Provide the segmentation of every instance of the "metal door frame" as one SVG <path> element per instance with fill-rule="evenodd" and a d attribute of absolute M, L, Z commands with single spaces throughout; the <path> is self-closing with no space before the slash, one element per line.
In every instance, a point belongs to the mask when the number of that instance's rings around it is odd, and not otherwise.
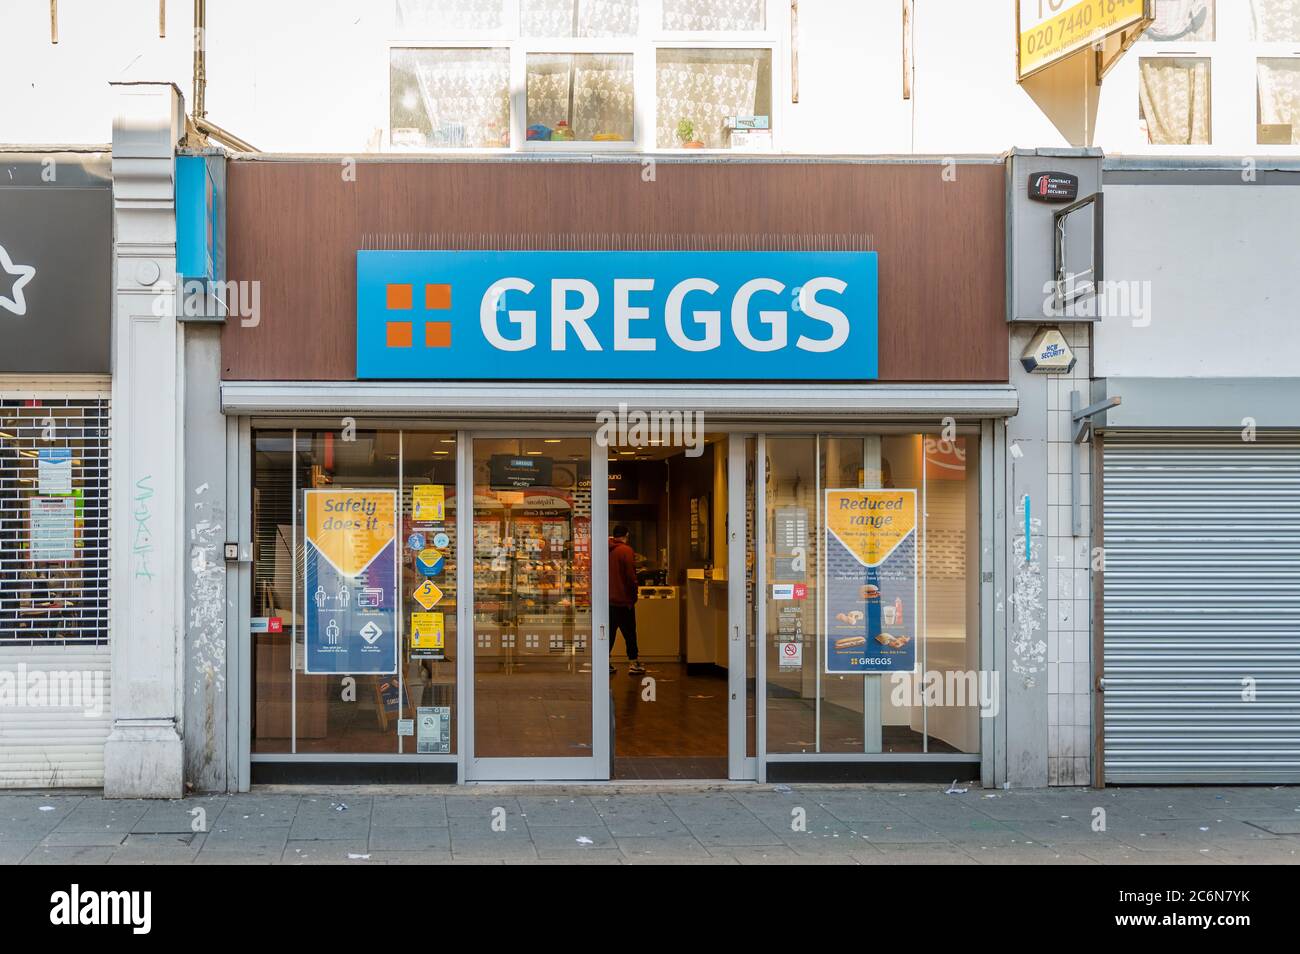
<path fill-rule="evenodd" d="M 750 637 L 746 609 L 746 556 L 748 548 L 748 523 L 746 519 L 746 441 L 751 435 L 741 432 L 728 432 L 728 514 L 727 518 L 728 558 L 728 725 L 728 778 L 732 780 L 757 780 L 758 758 L 747 754 L 747 648 Z M 759 482 L 760 474 L 756 469 L 755 482 Z M 759 595 L 756 576 L 755 599 Z M 756 668 L 759 650 L 756 645 Z M 755 527 L 760 518 L 755 514 Z M 760 500 L 756 493 L 756 508 Z"/>
<path fill-rule="evenodd" d="M 608 537 L 608 480 L 607 453 L 591 432 L 589 442 L 591 485 L 591 573 L 592 631 L 591 635 L 592 749 L 589 757 L 544 757 L 536 756 L 477 758 L 474 752 L 474 658 L 477 646 L 474 633 L 473 516 L 474 469 L 473 440 L 507 437 L 507 431 L 461 431 L 458 438 L 458 500 L 470 500 L 471 506 L 457 506 L 457 628 L 461 714 L 459 748 L 463 755 L 464 781 L 575 780 L 604 780 L 610 777 L 609 685 L 608 668 L 608 549 L 596 544 Z M 519 435 L 533 440 L 546 436 L 576 436 L 571 433 L 533 430 Z"/>

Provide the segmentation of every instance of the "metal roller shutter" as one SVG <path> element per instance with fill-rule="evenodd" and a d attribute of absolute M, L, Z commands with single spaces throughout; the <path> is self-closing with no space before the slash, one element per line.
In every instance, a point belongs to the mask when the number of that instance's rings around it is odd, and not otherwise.
<path fill-rule="evenodd" d="M 1104 724 L 1105 778 L 1108 783 L 1169 783 L 1300 782 L 1300 433 L 1259 433 L 1251 443 L 1235 432 L 1106 433 L 1104 437 Z M 1254 701 L 1245 697 L 1253 680 Z"/>
<path fill-rule="evenodd" d="M 110 729 L 109 571 L 109 401 L 105 397 L 53 394 L 39 390 L 22 397 L 0 397 L 0 788 L 103 785 L 103 745 Z M 41 453 L 47 449 L 60 449 L 68 454 L 69 486 L 42 486 Z M 55 524 L 40 518 L 39 503 L 68 500 L 68 514 Z"/>

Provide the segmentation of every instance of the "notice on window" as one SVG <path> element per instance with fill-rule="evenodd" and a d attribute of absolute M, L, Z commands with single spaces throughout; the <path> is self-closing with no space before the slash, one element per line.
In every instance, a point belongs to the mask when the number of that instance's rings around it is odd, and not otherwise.
<path fill-rule="evenodd" d="M 412 488 L 412 521 L 417 523 L 428 522 L 442 522 L 445 518 L 445 495 L 444 486 L 440 484 L 417 485 Z"/>
<path fill-rule="evenodd" d="M 773 539 L 775 550 L 774 573 L 775 579 L 806 582 L 807 566 L 807 548 L 808 514 L 807 507 L 775 507 L 773 525 Z"/>
<path fill-rule="evenodd" d="M 72 493 L 72 464 L 71 451 L 67 448 L 41 448 L 38 453 L 38 492 L 42 495 L 66 495 Z"/>
<path fill-rule="evenodd" d="M 445 646 L 445 618 L 443 612 L 411 612 L 410 638 L 411 658 L 443 659 Z"/>
<path fill-rule="evenodd" d="M 1018 0 L 1018 75 L 1021 79 L 1109 36 L 1143 21 L 1145 0 Z"/>
<path fill-rule="evenodd" d="M 914 672 L 917 663 L 915 621 L 917 589 L 917 501 L 914 489 L 898 490 L 832 489 L 825 491 L 826 597 L 824 627 L 826 673 Z"/>
<path fill-rule="evenodd" d="M 76 558 L 75 545 L 76 499 L 68 496 L 60 497 L 32 497 L 29 504 L 31 558 L 33 562 L 59 562 L 70 561 Z"/>
<path fill-rule="evenodd" d="M 397 673 L 397 554 L 396 495 L 395 491 L 309 490 L 305 492 L 305 530 L 306 548 L 304 561 L 306 654 L 305 671 L 310 674 L 336 673 L 390 675 Z"/>
<path fill-rule="evenodd" d="M 450 754 L 450 707 L 441 706 L 437 707 L 417 707 L 417 753 L 438 754 Z"/>

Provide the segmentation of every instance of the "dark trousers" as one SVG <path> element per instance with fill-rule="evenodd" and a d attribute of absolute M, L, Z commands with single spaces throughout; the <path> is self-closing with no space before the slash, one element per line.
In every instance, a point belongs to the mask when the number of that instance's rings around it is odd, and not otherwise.
<path fill-rule="evenodd" d="M 616 606 L 611 604 L 609 610 L 610 649 L 612 654 L 618 633 L 621 629 L 626 645 L 628 660 L 638 660 L 635 607 Z"/>

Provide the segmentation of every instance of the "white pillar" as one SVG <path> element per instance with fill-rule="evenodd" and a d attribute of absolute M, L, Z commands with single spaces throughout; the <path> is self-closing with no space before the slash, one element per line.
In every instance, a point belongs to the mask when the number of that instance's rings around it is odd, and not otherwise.
<path fill-rule="evenodd" d="M 105 748 L 105 797 L 179 797 L 183 794 L 180 671 L 182 663 L 182 436 L 183 361 L 179 360 L 181 341 L 171 296 L 157 293 L 175 286 L 176 230 L 174 196 L 174 151 L 185 125 L 179 90 L 167 83 L 113 84 L 114 106 L 112 158 L 116 248 L 115 271 L 113 396 L 111 612 L 113 726 Z"/>

